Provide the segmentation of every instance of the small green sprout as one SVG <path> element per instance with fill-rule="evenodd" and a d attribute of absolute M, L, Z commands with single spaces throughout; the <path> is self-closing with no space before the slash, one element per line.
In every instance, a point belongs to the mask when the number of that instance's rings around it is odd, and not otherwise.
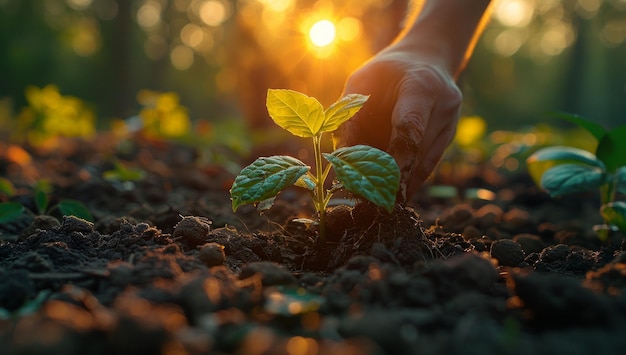
<path fill-rule="evenodd" d="M 35 185 L 34 192 L 34 200 L 37 214 L 42 215 L 52 213 L 56 208 L 64 216 L 72 215 L 89 221 L 93 221 L 93 217 L 84 204 L 78 201 L 70 199 L 63 199 L 54 205 L 50 206 L 50 200 L 48 192 L 50 188 L 49 184 L 44 181 L 40 181 Z M 20 219 L 24 213 L 32 213 L 21 203 L 13 201 L 9 201 L 0 203 L 0 223 L 9 223 Z M 4 180 L 3 184 L 9 186 L 11 191 L 16 190 L 8 180 Z"/>
<path fill-rule="evenodd" d="M 103 173 L 103 178 L 108 181 L 127 182 L 135 182 L 140 181 L 145 178 L 146 173 L 143 169 L 130 167 L 126 166 L 125 164 L 118 160 L 113 160 L 114 169 L 108 170 Z"/>
<path fill-rule="evenodd" d="M 271 207 L 277 194 L 284 189 L 294 185 L 309 190 L 319 219 L 319 235 L 321 240 L 325 241 L 325 211 L 333 193 L 342 187 L 349 191 L 366 199 L 390 212 L 393 210 L 399 185 L 400 175 L 399 169 L 393 157 L 381 150 L 365 145 L 359 145 L 337 149 L 331 153 L 321 153 L 322 134 L 334 132 L 339 126 L 357 113 L 370 96 L 351 94 L 340 99 L 325 110 L 320 102 L 316 99 L 295 91 L 268 89 L 266 105 L 269 113 L 276 124 L 296 136 L 313 139 L 315 166 L 314 174 L 310 172 L 311 168 L 298 159 L 288 156 L 279 156 L 261 157 L 243 169 L 236 178 L 230 191 L 234 212 L 240 205 L 253 204 L 265 209 Z M 330 190 L 326 190 L 324 185 L 332 166 L 339 184 L 333 184 Z M 322 158 L 326 159 L 329 164 L 324 165 Z"/>
<path fill-rule="evenodd" d="M 598 142 L 595 154 L 581 149 L 563 146 L 548 147 L 540 150 L 531 155 L 527 160 L 527 165 L 529 172 L 537 184 L 549 192 L 551 196 L 559 196 L 571 193 L 599 189 L 601 197 L 601 205 L 600 212 L 607 226 L 614 226 L 626 234 L 626 202 L 615 201 L 616 192 L 626 193 L 626 137 L 626 124 L 611 130 L 607 130 L 597 123 L 572 115 L 561 114 L 563 118 L 578 125 L 588 131 Z M 601 233 L 601 239 L 608 239 L 608 234 Z"/>

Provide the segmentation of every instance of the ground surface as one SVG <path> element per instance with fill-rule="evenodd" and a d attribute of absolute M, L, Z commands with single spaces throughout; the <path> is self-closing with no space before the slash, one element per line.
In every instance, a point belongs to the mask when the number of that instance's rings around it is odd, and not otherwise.
<path fill-rule="evenodd" d="M 320 244 L 313 231 L 289 220 L 311 216 L 307 198 L 297 191 L 285 191 L 272 209 L 261 215 L 251 206 L 232 214 L 228 192 L 233 175 L 203 159 L 192 148 L 143 142 L 124 151 L 104 145 L 65 144 L 63 148 L 35 155 L 31 161 L 12 162 L 3 145 L 0 172 L 16 184 L 19 194 L 11 198 L 35 210 L 26 182 L 46 177 L 54 185 L 53 200 L 68 198 L 83 201 L 95 217 L 95 224 L 72 217 L 24 215 L 21 220 L 0 226 L 0 349 L 9 354 L 433 354 L 620 354 L 626 346 L 626 254 L 619 234 L 609 243 L 600 243 L 590 228 L 599 221 L 596 197 L 589 193 L 553 201 L 535 188 L 524 174 L 506 177 L 490 175 L 457 182 L 461 188 L 482 187 L 496 192 L 492 200 L 435 199 L 422 194 L 408 207 L 399 207 L 390 215 L 367 204 L 335 207 L 329 214 L 329 241 Z M 101 174 L 112 168 L 112 156 L 134 162 L 148 173 L 138 182 L 106 181 Z"/>

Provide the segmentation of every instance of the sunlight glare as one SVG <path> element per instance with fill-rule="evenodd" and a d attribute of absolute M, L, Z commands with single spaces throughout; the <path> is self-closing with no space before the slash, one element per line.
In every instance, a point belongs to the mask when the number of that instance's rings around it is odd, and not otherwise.
<path fill-rule="evenodd" d="M 285 11 L 290 8 L 293 4 L 293 0 L 260 0 L 258 1 L 264 4 L 264 5 L 270 9 L 275 12 L 280 12 Z"/>
<path fill-rule="evenodd" d="M 348 42 L 353 41 L 357 39 L 361 36 L 362 29 L 362 25 L 361 21 L 355 18 L 351 17 L 346 17 L 339 21 L 337 25 L 337 34 L 339 38 L 343 41 Z"/>
<path fill-rule="evenodd" d="M 312 25 L 309 31 L 309 37 L 311 41 L 315 46 L 320 47 L 325 47 L 331 44 L 335 39 L 336 35 L 336 31 L 335 26 L 331 21 L 327 20 L 321 20 Z"/>

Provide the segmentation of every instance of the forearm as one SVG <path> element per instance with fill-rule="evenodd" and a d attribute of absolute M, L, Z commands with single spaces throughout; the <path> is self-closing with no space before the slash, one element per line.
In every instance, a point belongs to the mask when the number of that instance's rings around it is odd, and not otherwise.
<path fill-rule="evenodd" d="M 415 6 L 404 30 L 393 43 L 407 50 L 417 52 L 422 56 L 429 56 L 443 64 L 444 68 L 456 79 L 465 67 L 472 53 L 478 39 L 489 19 L 492 6 L 495 1 L 487 0 L 425 0 L 422 4 Z"/>

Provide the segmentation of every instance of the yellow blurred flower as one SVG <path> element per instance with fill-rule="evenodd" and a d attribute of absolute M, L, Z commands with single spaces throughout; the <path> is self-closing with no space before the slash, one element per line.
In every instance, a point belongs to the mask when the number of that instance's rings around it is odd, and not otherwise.
<path fill-rule="evenodd" d="M 186 108 L 180 105 L 178 95 L 172 92 L 162 93 L 147 90 L 143 90 L 138 93 L 137 99 L 144 107 L 139 114 L 143 124 L 143 130 L 149 135 L 155 137 L 175 138 L 184 136 L 190 132 L 191 124 Z"/>
<path fill-rule="evenodd" d="M 456 137 L 455 135 L 454 141 L 461 146 L 469 146 L 477 142 L 484 137 L 486 133 L 487 127 L 486 121 L 482 118 L 478 116 L 468 116 L 466 117 L 461 117 L 457 126 Z"/>
<path fill-rule="evenodd" d="M 61 137 L 89 137 L 95 133 L 95 115 L 80 99 L 70 96 L 61 95 L 57 86 L 53 85 L 48 85 L 42 88 L 31 86 L 26 89 L 25 94 L 29 106 L 25 107 L 18 116 L 15 135 L 19 139 L 25 139 L 34 145 L 40 145 L 50 138 Z"/>

